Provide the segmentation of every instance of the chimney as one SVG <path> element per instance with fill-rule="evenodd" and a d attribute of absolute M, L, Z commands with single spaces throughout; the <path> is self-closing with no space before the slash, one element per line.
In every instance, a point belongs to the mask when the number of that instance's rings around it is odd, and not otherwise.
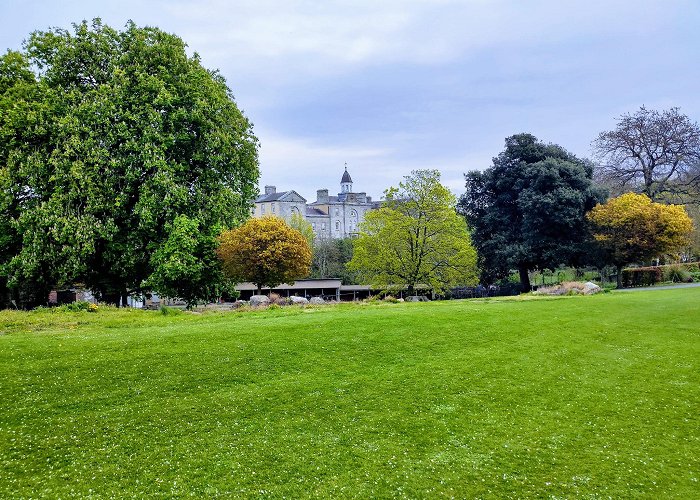
<path fill-rule="evenodd" d="M 361 193 L 357 193 L 357 198 L 359 203 L 363 204 L 367 203 L 367 197 L 365 192 L 359 192 Z"/>
<path fill-rule="evenodd" d="M 270 185 L 266 185 L 265 188 L 265 195 L 273 194 L 276 193 L 276 186 Z"/>
<path fill-rule="evenodd" d="M 328 189 L 319 189 L 321 190 L 317 190 L 317 203 L 328 203 L 329 201 Z"/>

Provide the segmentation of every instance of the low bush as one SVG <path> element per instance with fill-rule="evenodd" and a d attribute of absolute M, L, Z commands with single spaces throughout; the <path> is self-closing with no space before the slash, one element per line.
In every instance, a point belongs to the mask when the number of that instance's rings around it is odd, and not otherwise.
<path fill-rule="evenodd" d="M 669 281 L 675 283 L 681 283 L 692 282 L 693 280 L 691 273 L 685 268 L 679 265 L 672 266 L 668 266 L 664 268 L 664 281 Z"/>
<path fill-rule="evenodd" d="M 159 309 L 162 315 L 166 316 L 182 314 L 183 311 L 181 309 L 170 307 L 161 304 L 160 309 Z"/>
<path fill-rule="evenodd" d="M 56 308 L 57 311 L 72 312 L 78 312 L 82 311 L 97 312 L 97 307 L 96 305 L 86 301 L 76 301 L 70 303 L 64 304 Z M 94 306 L 94 310 L 90 308 Z"/>
<path fill-rule="evenodd" d="M 290 304 L 290 302 L 288 298 L 280 296 L 280 295 L 275 293 L 271 293 L 269 296 L 270 303 L 271 305 L 275 305 L 282 306 Z"/>
<path fill-rule="evenodd" d="M 663 281 L 663 273 L 662 268 L 657 266 L 658 267 L 650 267 L 630 268 L 622 270 L 622 283 L 623 287 L 651 286 Z"/>

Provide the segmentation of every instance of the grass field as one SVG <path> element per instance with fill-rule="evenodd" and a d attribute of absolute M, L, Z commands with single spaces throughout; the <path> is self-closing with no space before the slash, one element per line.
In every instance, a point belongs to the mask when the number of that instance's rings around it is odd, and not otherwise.
<path fill-rule="evenodd" d="M 157 312 L 103 310 L 97 313 L 0 312 L 0 498 L 43 497 L 141 497 L 145 496 L 254 497 L 584 497 L 699 498 L 700 486 L 700 288 L 578 297 L 337 306 L 244 313 L 184 314 L 164 316 Z"/>

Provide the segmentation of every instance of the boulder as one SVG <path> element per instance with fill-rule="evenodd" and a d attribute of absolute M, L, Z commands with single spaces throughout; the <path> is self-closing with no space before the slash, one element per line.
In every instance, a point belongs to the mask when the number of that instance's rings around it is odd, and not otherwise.
<path fill-rule="evenodd" d="M 253 295 L 250 299 L 250 304 L 253 308 L 254 307 L 265 305 L 269 305 L 270 301 L 268 297 L 264 295 Z"/>
<path fill-rule="evenodd" d="M 323 298 L 319 297 L 312 297 L 309 301 L 310 304 L 314 304 L 318 305 L 321 304 L 325 304 L 325 302 Z"/>
<path fill-rule="evenodd" d="M 290 303 L 295 305 L 300 304 L 308 304 L 309 300 L 305 297 L 291 296 L 290 298 L 289 296 Z"/>
<path fill-rule="evenodd" d="M 409 296 L 405 298 L 405 302 L 427 302 L 430 300 L 425 296 L 423 295 L 419 296 L 415 295 L 417 296 Z"/>
<path fill-rule="evenodd" d="M 601 287 L 594 283 L 589 281 L 584 284 L 583 289 L 583 293 L 587 295 L 593 294 L 601 292 Z"/>
<path fill-rule="evenodd" d="M 238 300 L 234 302 L 233 301 L 232 308 L 235 309 L 248 305 L 248 301 Z"/>

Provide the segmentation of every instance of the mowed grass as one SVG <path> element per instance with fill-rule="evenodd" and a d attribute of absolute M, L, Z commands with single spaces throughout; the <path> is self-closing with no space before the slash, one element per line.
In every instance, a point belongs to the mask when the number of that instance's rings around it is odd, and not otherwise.
<path fill-rule="evenodd" d="M 262 312 L 164 316 L 157 312 L 103 310 L 98 313 L 0 312 L 0 497 L 266 497 L 586 497 L 699 498 L 700 486 L 700 288 L 580 297 L 339 306 Z"/>

